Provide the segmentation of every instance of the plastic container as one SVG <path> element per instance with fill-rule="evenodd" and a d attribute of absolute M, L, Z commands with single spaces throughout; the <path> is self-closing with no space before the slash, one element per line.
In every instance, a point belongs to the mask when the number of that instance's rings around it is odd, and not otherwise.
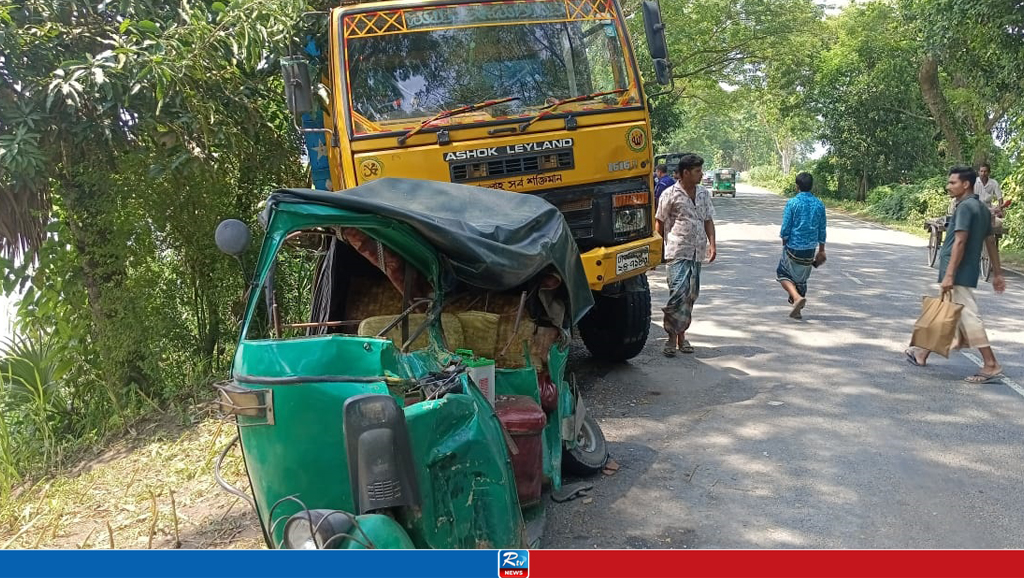
<path fill-rule="evenodd" d="M 542 409 L 547 415 L 557 410 L 558 404 L 558 393 L 557 388 L 547 372 L 542 372 L 538 374 L 539 395 Z"/>
<path fill-rule="evenodd" d="M 541 497 L 543 474 L 543 450 L 542 433 L 546 423 L 545 413 L 532 397 L 519 395 L 497 396 L 495 407 L 495 412 L 503 426 L 510 435 L 518 453 L 510 452 L 520 506 L 524 507 L 540 503 Z"/>
<path fill-rule="evenodd" d="M 469 376 L 480 390 L 491 405 L 494 406 L 495 402 L 495 361 L 490 359 L 474 356 L 471 350 L 460 349 L 456 351 L 456 354 L 462 357 L 462 361 L 468 368 L 467 372 Z"/>

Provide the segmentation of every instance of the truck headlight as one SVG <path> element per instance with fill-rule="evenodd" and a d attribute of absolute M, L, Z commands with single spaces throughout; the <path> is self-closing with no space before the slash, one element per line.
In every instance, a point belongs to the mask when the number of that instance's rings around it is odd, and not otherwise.
<path fill-rule="evenodd" d="M 284 533 L 284 549 L 311 549 L 338 548 L 344 540 L 339 536 L 343 534 L 349 534 L 353 524 L 350 516 L 342 511 L 324 509 L 304 510 L 292 515 L 285 524 Z"/>
<path fill-rule="evenodd" d="M 614 225 L 613 229 L 615 234 L 628 233 L 643 230 L 648 226 L 648 209 L 644 207 L 621 209 L 614 212 Z"/>

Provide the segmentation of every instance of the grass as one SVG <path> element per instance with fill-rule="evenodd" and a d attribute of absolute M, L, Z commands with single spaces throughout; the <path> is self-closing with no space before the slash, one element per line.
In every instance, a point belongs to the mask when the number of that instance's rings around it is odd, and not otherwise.
<path fill-rule="evenodd" d="M 928 238 L 928 233 L 924 228 L 922 223 L 914 223 L 880 218 L 868 211 L 866 203 L 846 200 L 823 198 L 826 208 L 839 211 L 853 217 L 885 226 L 889 228 L 909 233 L 922 238 Z M 1018 272 L 1024 272 L 1024 251 L 1010 249 L 1002 247 L 999 252 L 1001 264 L 1006 268 L 1012 269 Z"/>
<path fill-rule="evenodd" d="M 869 211 L 867 203 L 850 200 L 844 200 L 822 197 L 821 199 L 829 210 L 834 210 L 853 217 L 914 235 L 921 238 L 928 238 L 928 234 L 921 222 L 911 222 L 881 218 Z M 1024 272 L 1024 251 L 1000 248 L 1000 259 L 1004 267 L 1012 269 L 1018 272 Z M 761 187 L 773 193 L 781 195 L 778 191 Z"/>
<path fill-rule="evenodd" d="M 125 549 L 162 548 L 263 548 L 256 515 L 245 502 L 220 490 L 212 473 L 218 453 L 236 434 L 235 426 L 212 417 L 212 406 L 206 404 L 193 410 L 185 423 L 166 414 L 135 429 L 137 433 L 83 462 L 74 469 L 17 489 L 9 500 L 0 505 L 0 542 L 4 548 Z M 222 471 L 224 478 L 244 491 L 249 491 L 238 446 L 226 458 Z"/>
<path fill-rule="evenodd" d="M 895 230 L 909 233 L 922 238 L 928 238 L 928 233 L 923 227 L 923 223 L 912 223 L 904 221 L 882 218 L 870 212 L 866 203 L 849 200 L 840 200 L 828 198 L 821 198 L 827 209 L 836 210 L 850 216 L 866 221 L 882 225 Z"/>
<path fill-rule="evenodd" d="M 1000 253 L 1001 264 L 1006 268 L 1012 269 L 1018 272 L 1024 272 L 1024 251 L 1001 250 Z"/>

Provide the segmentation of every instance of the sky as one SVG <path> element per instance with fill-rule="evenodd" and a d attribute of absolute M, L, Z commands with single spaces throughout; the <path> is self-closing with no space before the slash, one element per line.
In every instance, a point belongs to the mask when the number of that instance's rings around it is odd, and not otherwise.
<path fill-rule="evenodd" d="M 852 3 L 851 0 L 816 0 L 815 4 L 823 7 L 827 16 L 833 16 L 838 14 L 843 8 Z"/>
<path fill-rule="evenodd" d="M 9 310 L 13 308 L 13 304 L 0 292 L 0 342 L 13 336 L 10 326 L 12 312 Z"/>

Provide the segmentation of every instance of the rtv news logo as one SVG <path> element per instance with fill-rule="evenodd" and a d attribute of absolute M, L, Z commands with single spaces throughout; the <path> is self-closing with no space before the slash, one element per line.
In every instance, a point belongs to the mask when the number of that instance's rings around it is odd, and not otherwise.
<path fill-rule="evenodd" d="M 529 550 L 499 550 L 498 573 L 499 578 L 529 578 Z"/>

